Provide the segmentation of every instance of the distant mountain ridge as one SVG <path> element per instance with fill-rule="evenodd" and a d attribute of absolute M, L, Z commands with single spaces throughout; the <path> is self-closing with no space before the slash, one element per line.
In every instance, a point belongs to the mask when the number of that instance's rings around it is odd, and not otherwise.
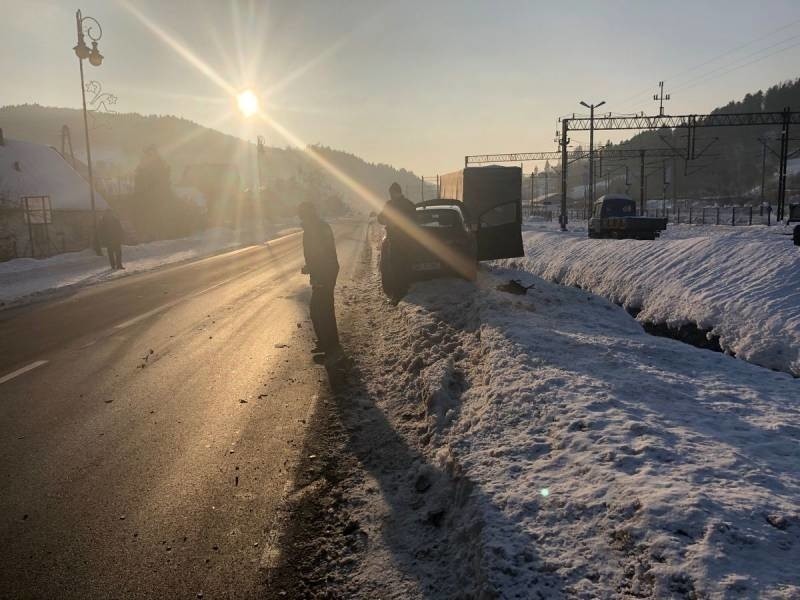
<path fill-rule="evenodd" d="M 89 116 L 93 162 L 100 177 L 126 176 L 132 174 L 146 146 L 155 146 L 171 167 L 173 184 L 180 184 L 186 166 L 207 163 L 235 163 L 244 186 L 252 186 L 257 181 L 256 144 L 201 125 L 187 119 L 168 115 L 143 115 L 135 113 L 114 113 Z M 0 126 L 7 138 L 35 142 L 62 149 L 62 126 L 68 126 L 73 152 L 78 159 L 85 160 L 85 150 L 82 111 L 75 109 L 26 104 L 0 107 Z M 342 172 L 379 197 L 386 198 L 390 184 L 396 180 L 414 200 L 422 181 L 413 172 L 387 165 L 371 163 L 353 154 L 322 146 L 313 146 L 314 150 Z M 357 194 L 312 161 L 302 149 L 266 147 L 262 174 L 268 187 L 274 180 L 291 178 L 299 173 L 318 173 L 354 207 L 368 208 L 359 202 Z"/>

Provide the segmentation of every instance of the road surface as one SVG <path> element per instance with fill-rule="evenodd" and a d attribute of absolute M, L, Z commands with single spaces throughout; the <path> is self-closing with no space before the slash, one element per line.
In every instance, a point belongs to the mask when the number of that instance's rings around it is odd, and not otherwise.
<path fill-rule="evenodd" d="M 269 243 L 102 284 L 47 303 L 0 312 L 0 544 L 0 598 L 248 598 L 265 594 L 260 571 L 272 520 L 302 442 L 306 420 L 325 373 L 309 356 L 312 338 L 307 316 L 308 280 L 298 272 L 302 264 L 301 236 L 294 234 Z M 364 238 L 362 226 L 342 223 L 335 228 L 343 281 L 348 278 Z"/>

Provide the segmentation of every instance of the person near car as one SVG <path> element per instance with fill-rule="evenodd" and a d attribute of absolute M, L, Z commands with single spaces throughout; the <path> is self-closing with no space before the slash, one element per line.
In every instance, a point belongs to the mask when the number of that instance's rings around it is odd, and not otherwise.
<path fill-rule="evenodd" d="M 99 236 L 101 244 L 106 248 L 110 265 L 113 270 L 124 269 L 122 262 L 122 243 L 124 235 L 123 229 L 119 220 L 111 210 L 105 212 L 99 225 Z"/>
<path fill-rule="evenodd" d="M 326 357 L 334 355 L 341 350 L 339 341 L 334 304 L 334 291 L 339 270 L 339 266 L 333 233 L 330 225 L 321 218 L 314 204 L 303 201 L 298 207 L 298 213 L 303 231 L 303 248 L 305 263 L 302 272 L 309 275 L 311 284 L 310 315 L 318 343 L 314 351 L 324 353 Z"/>
<path fill-rule="evenodd" d="M 405 197 L 399 184 L 395 181 L 389 188 L 390 198 L 384 206 L 377 218 L 378 222 L 385 226 L 389 251 L 389 265 L 396 279 L 395 286 L 401 296 L 408 286 L 408 279 L 407 266 L 404 260 L 408 253 L 415 226 L 415 206 L 409 199 Z"/>

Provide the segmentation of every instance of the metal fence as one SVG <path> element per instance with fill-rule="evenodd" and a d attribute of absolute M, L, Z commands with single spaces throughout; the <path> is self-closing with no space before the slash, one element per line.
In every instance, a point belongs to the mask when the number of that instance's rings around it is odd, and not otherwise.
<path fill-rule="evenodd" d="M 671 223 L 680 223 L 700 225 L 724 225 L 733 226 L 770 225 L 772 220 L 772 207 L 752 206 L 730 206 L 728 207 L 682 207 L 659 209 L 649 209 L 644 211 L 644 216 L 664 217 Z"/>
<path fill-rule="evenodd" d="M 525 205 L 523 205 L 522 213 L 524 218 L 538 218 L 547 221 L 558 221 L 561 210 L 557 208 Z M 586 209 L 567 209 L 568 220 L 574 221 L 577 220 L 587 220 L 592 210 Z"/>
<path fill-rule="evenodd" d="M 772 207 L 752 206 L 732 206 L 730 207 L 694 207 L 658 208 L 645 210 L 643 216 L 660 217 L 666 217 L 669 223 L 680 224 L 744 226 L 755 225 L 771 225 L 772 219 Z M 536 218 L 546 221 L 557 221 L 560 213 L 560 209 L 551 207 L 531 206 L 523 206 L 523 218 Z M 569 221 L 586 221 L 591 215 L 591 209 L 585 209 L 575 208 L 567 210 Z"/>

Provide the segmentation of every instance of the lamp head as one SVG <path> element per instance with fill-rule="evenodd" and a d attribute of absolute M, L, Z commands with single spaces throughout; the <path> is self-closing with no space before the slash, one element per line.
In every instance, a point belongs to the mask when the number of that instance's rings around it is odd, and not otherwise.
<path fill-rule="evenodd" d="M 591 108 L 588 104 L 583 101 L 580 101 L 580 104 L 584 107 L 592 109 Z"/>
<path fill-rule="evenodd" d="M 94 66 L 101 66 L 104 57 L 99 51 L 97 42 L 93 40 L 91 52 L 89 54 L 89 62 Z"/>
<path fill-rule="evenodd" d="M 73 49 L 76 55 L 79 59 L 83 60 L 89 57 L 90 53 L 90 49 L 86 45 L 82 37 L 81 37 L 77 45 Z"/>

